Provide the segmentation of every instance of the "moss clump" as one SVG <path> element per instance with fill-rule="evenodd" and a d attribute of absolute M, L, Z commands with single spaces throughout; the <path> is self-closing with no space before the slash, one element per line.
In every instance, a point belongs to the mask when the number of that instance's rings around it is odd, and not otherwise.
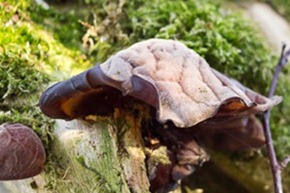
<path fill-rule="evenodd" d="M 49 32 L 45 31 L 43 27 L 32 21 L 30 17 L 32 13 L 40 15 L 40 12 L 34 13 L 29 10 L 34 6 L 33 2 L 28 0 L 23 0 L 19 1 L 6 1 L 0 3 L 0 19 L 1 23 L 0 28 L 0 124 L 7 122 L 19 122 L 31 127 L 40 135 L 47 146 L 49 141 L 52 137 L 49 131 L 53 121 L 44 116 L 40 111 L 37 104 L 41 93 L 48 85 L 52 81 L 60 80 L 69 75 L 81 71 L 77 68 L 75 68 L 76 64 L 88 65 L 89 61 L 80 52 L 68 49 L 52 36 Z"/>

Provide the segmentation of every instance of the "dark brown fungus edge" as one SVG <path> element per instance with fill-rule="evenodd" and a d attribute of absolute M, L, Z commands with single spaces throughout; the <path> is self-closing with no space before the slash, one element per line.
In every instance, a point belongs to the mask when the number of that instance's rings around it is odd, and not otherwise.
<path fill-rule="evenodd" d="M 106 115 L 112 112 L 114 108 L 120 106 L 122 102 L 131 99 L 127 95 L 126 91 L 121 88 L 121 83 L 109 78 L 101 71 L 100 66 L 96 66 L 84 72 L 65 81 L 56 84 L 52 86 L 42 94 L 39 105 L 43 113 L 52 118 L 69 120 L 86 116 L 91 114 Z M 136 98 L 147 102 L 151 105 L 155 104 L 157 95 L 156 91 L 152 85 L 146 81 L 142 81 L 140 77 L 132 76 L 132 82 L 134 82 L 134 90 L 130 92 L 130 95 Z M 151 97 L 150 99 L 146 93 L 151 93 Z"/>
<path fill-rule="evenodd" d="M 168 155 L 171 155 L 171 165 L 157 165 L 155 169 L 158 175 L 170 169 L 170 175 L 163 179 L 155 178 L 151 180 L 151 191 L 155 192 L 162 191 L 168 187 L 174 187 L 174 183 L 189 175 L 193 170 L 194 166 L 199 165 L 208 160 L 209 156 L 199 144 L 217 149 L 240 150 L 261 147 L 265 142 L 262 126 L 255 116 L 264 112 L 281 101 L 280 97 L 267 98 L 247 88 L 237 81 L 226 76 L 211 68 L 204 59 L 181 43 L 173 40 L 151 39 L 133 45 L 126 49 L 119 52 L 103 63 L 65 81 L 56 84 L 43 93 L 40 100 L 40 107 L 44 114 L 50 117 L 70 120 L 83 117 L 90 114 L 106 115 L 113 112 L 114 108 L 121 107 L 123 103 L 127 103 L 134 98 L 144 102 L 154 108 L 156 117 L 151 125 L 143 128 L 151 135 L 156 136 L 168 149 Z"/>
<path fill-rule="evenodd" d="M 1 125 L 0 126 L 0 180 L 15 180 L 27 178 L 32 177 L 40 173 L 43 169 L 46 158 L 45 151 L 42 142 L 32 129 L 22 124 L 17 123 L 13 124 L 6 123 Z"/>

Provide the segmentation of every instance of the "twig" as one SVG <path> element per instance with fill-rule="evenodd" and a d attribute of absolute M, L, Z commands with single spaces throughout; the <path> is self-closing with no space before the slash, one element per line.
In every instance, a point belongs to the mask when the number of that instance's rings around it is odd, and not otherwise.
<path fill-rule="evenodd" d="M 271 85 L 268 95 L 269 98 L 272 98 L 274 95 L 277 84 L 278 78 L 282 70 L 287 63 L 288 62 L 288 58 L 290 55 L 290 49 L 285 52 L 286 46 L 286 44 L 283 44 L 281 54 L 277 65 L 276 65 L 274 74 Z"/>
<path fill-rule="evenodd" d="M 265 135 L 266 139 L 266 143 L 268 152 L 272 174 L 274 182 L 274 187 L 275 193 L 283 193 L 282 182 L 280 166 L 278 163 L 275 150 L 274 151 L 272 136 L 271 134 L 269 120 L 270 116 L 270 112 L 269 110 L 265 112 L 262 118 L 262 122 Z"/>
<path fill-rule="evenodd" d="M 262 122 L 265 135 L 266 139 L 266 143 L 269 157 L 272 174 L 273 175 L 274 187 L 275 193 L 283 193 L 282 179 L 281 174 L 281 167 L 277 160 L 277 158 L 275 150 L 273 144 L 272 136 L 270 128 L 270 109 L 263 114 L 262 118 Z M 282 70 L 287 63 L 288 62 L 288 58 L 290 55 L 290 48 L 289 50 L 285 52 L 286 46 L 287 45 L 283 44 L 281 54 L 278 62 L 275 68 L 275 70 L 273 78 L 270 89 L 268 95 L 269 98 L 272 98 L 275 92 L 277 84 L 278 78 Z M 290 157 L 289 160 L 287 159 L 284 164 L 286 164 L 290 161 Z"/>
<path fill-rule="evenodd" d="M 285 168 L 286 168 L 286 167 L 290 162 L 290 156 L 286 156 L 288 157 L 285 157 L 281 163 L 280 164 L 280 165 L 282 169 Z"/>

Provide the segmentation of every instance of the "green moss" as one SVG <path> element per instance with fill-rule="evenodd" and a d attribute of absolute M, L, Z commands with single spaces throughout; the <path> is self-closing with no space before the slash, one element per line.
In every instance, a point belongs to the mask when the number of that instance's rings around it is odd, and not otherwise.
<path fill-rule="evenodd" d="M 44 29 L 52 34 L 54 39 L 55 39 L 61 43 L 68 49 L 76 51 L 76 53 L 80 53 L 78 51 L 82 49 L 81 39 L 86 30 L 86 29 L 79 21 L 81 17 L 86 17 L 82 13 L 82 11 L 69 10 L 57 9 L 45 9 L 33 3 L 29 8 L 30 17 L 33 21 L 39 25 Z M 87 66 L 83 66 L 84 69 Z"/>
<path fill-rule="evenodd" d="M 1 13 L 0 18 L 1 22 L 0 29 L 0 123 L 7 122 L 19 122 L 27 125 L 33 128 L 38 134 L 42 136 L 43 141 L 48 142 L 51 137 L 48 131 L 54 121 L 47 118 L 42 114 L 37 106 L 40 94 L 48 85 L 52 81 L 60 80 L 72 74 L 81 71 L 74 66 L 81 64 L 87 66 L 89 60 L 78 51 L 70 50 L 65 47 L 48 32 L 42 27 L 30 19 L 30 13 L 34 11 L 27 9 L 34 6 L 33 1 L 25 0 L 19 1 L 7 1 L 0 4 Z"/>

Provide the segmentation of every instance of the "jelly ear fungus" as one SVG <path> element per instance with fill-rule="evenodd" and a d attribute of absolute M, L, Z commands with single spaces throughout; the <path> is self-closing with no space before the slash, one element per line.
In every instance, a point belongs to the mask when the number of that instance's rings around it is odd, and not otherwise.
<path fill-rule="evenodd" d="M 149 39 L 135 44 L 115 54 L 105 62 L 67 80 L 56 84 L 43 93 L 40 100 L 40 107 L 44 114 L 50 117 L 70 120 L 83 117 L 90 114 L 106 115 L 113 112 L 114 108 L 123 108 L 125 104 L 130 103 L 133 99 L 148 105 L 153 109 L 152 122 L 150 126 L 144 126 L 145 133 L 159 141 L 159 145 L 147 144 L 149 148 L 167 147 L 167 153 L 171 163 L 166 165 L 158 164 L 153 170 L 148 172 L 151 183 L 151 192 L 165 192 L 174 187 L 176 183 L 194 171 L 194 167 L 199 166 L 210 158 L 203 147 L 210 147 L 215 149 L 240 150 L 262 147 L 265 142 L 262 127 L 255 115 L 260 114 L 282 101 L 280 97 L 267 98 L 247 88 L 237 81 L 211 68 L 207 62 L 195 52 L 178 41 L 158 39 Z"/>
<path fill-rule="evenodd" d="M 0 125 L 0 180 L 15 180 L 22 179 L 35 176 L 40 173 L 43 169 L 46 157 L 45 151 L 42 143 L 38 136 L 34 133 L 32 129 L 22 124 L 12 124 L 7 123 Z"/>

